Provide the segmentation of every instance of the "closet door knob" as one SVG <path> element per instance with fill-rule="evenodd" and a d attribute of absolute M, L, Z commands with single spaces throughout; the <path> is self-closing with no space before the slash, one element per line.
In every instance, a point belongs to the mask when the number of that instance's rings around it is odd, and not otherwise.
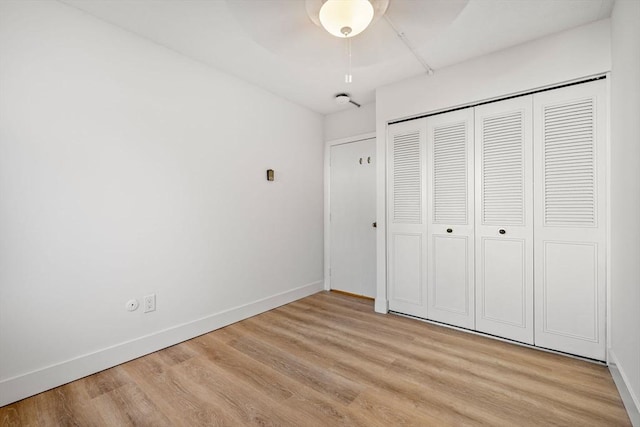
<path fill-rule="evenodd" d="M 450 228 L 447 228 L 446 232 L 448 233 L 452 233 L 454 231 Z"/>
<path fill-rule="evenodd" d="M 505 229 L 499 229 L 499 233 L 503 235 L 506 233 Z"/>

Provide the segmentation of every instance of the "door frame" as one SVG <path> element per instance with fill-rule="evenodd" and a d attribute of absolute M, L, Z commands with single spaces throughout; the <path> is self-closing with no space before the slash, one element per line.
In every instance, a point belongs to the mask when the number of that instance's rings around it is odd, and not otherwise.
<path fill-rule="evenodd" d="M 371 139 L 376 140 L 376 132 L 371 132 L 348 137 L 325 141 L 324 154 L 324 242 L 324 264 L 323 268 L 324 278 L 324 290 L 327 291 L 331 290 L 331 279 L 330 272 L 331 264 L 330 215 L 331 210 L 330 201 L 330 192 L 331 170 L 330 166 L 331 154 L 331 148 L 334 146 L 358 142 Z"/>

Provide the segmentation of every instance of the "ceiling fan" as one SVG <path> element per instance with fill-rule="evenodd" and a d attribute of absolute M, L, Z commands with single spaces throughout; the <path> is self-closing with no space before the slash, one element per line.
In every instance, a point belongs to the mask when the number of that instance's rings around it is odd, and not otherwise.
<path fill-rule="evenodd" d="M 316 71 L 321 70 L 328 75 L 336 75 L 337 94 L 357 92 L 359 88 L 358 71 L 385 63 L 392 64 L 398 57 L 415 58 L 426 73 L 431 74 L 433 70 L 423 56 L 423 47 L 436 38 L 459 14 L 470 0 L 432 0 L 428 1 L 404 0 L 308 0 L 302 1 L 278 0 L 265 1 L 245 0 L 227 0 L 227 5 L 247 34 L 257 43 L 282 59 L 311 67 Z M 340 82 L 338 74 L 343 74 L 344 80 Z M 352 69 L 356 74 L 354 79 Z"/>

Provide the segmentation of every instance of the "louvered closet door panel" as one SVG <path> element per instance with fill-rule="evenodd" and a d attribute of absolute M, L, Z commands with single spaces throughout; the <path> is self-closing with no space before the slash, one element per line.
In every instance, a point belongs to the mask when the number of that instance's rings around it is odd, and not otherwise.
<path fill-rule="evenodd" d="M 475 325 L 474 308 L 474 260 L 473 195 L 474 189 L 473 108 L 427 117 L 427 164 L 428 260 L 428 318 L 434 320 L 462 327 L 473 329 Z"/>
<path fill-rule="evenodd" d="M 387 146 L 387 189 L 388 197 L 387 230 L 388 294 L 390 310 L 426 318 L 427 297 L 426 282 L 426 243 L 425 160 L 426 131 L 425 118 L 392 125 L 388 127 Z"/>
<path fill-rule="evenodd" d="M 527 343 L 533 344 L 533 228 L 532 137 L 532 96 L 526 96 L 480 106 L 475 108 L 476 195 L 476 330 Z"/>
<path fill-rule="evenodd" d="M 601 80 L 537 94 L 534 96 L 535 150 L 535 298 L 536 302 L 535 325 L 535 345 L 601 360 L 605 359 L 605 185 L 605 154 L 606 122 L 605 81 Z"/>

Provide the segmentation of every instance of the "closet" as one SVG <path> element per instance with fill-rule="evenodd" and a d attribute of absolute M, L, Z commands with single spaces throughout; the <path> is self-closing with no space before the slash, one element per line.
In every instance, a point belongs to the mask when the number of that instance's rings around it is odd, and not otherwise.
<path fill-rule="evenodd" d="M 534 345 L 600 360 L 605 360 L 605 266 L 606 196 L 605 191 L 606 83 L 601 79 L 511 98 L 389 125 L 387 143 L 387 229 L 388 297 L 390 310 Z"/>

